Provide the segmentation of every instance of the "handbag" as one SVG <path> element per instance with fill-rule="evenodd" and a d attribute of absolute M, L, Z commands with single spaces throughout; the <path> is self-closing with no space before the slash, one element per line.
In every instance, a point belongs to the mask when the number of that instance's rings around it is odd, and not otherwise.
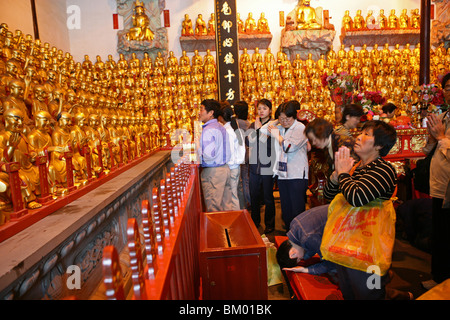
<path fill-rule="evenodd" d="M 395 238 L 395 225 L 396 215 L 392 200 L 386 200 L 376 199 L 365 205 L 360 207 L 354 207 L 348 203 L 341 192 L 331 202 L 328 209 L 328 216 L 323 235 L 320 249 L 324 260 L 327 260 L 340 265 L 368 273 L 369 267 L 378 266 L 372 270 L 381 275 L 386 274 L 390 267 L 392 262 L 392 255 Z"/>

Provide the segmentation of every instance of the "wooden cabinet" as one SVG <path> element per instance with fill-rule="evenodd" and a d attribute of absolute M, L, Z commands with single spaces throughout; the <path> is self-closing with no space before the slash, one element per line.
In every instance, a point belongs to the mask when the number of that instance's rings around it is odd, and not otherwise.
<path fill-rule="evenodd" d="M 200 269 L 202 280 L 202 295 L 204 300 L 264 300 L 268 299 L 267 282 L 267 272 L 266 247 L 247 210 L 237 211 L 203 213 L 201 217 L 200 236 Z"/>

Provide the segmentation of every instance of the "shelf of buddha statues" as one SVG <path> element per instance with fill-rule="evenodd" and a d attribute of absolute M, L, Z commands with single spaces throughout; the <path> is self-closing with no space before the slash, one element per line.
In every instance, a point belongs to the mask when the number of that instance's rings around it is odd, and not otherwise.
<path fill-rule="evenodd" d="M 196 36 L 195 35 L 191 36 L 180 36 L 180 44 L 183 51 L 190 52 L 194 52 L 196 49 L 200 52 L 206 52 L 208 49 L 212 51 L 216 51 L 216 44 L 215 35 Z M 245 48 L 252 50 L 257 47 L 261 49 L 267 49 L 272 41 L 272 34 L 269 33 L 265 34 L 256 34 L 238 34 L 239 44 L 239 49 L 243 50 Z"/>
<path fill-rule="evenodd" d="M 353 45 L 356 47 L 361 47 L 365 44 L 368 46 L 373 46 L 374 44 L 383 45 L 386 43 L 404 45 L 408 43 L 414 45 L 420 43 L 420 29 L 415 29 L 409 28 L 407 29 L 373 29 L 351 30 L 346 30 L 342 29 L 340 37 L 341 43 L 347 46 Z"/>

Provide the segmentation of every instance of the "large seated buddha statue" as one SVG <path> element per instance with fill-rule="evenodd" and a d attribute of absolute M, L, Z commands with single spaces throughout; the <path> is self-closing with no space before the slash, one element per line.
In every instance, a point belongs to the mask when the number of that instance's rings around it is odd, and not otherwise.
<path fill-rule="evenodd" d="M 134 9 L 135 13 L 132 17 L 133 27 L 129 30 L 127 34 L 126 33 L 127 40 L 148 41 L 152 41 L 154 37 L 154 34 L 149 27 L 150 20 L 149 19 L 145 12 L 145 8 L 143 2 L 137 0 L 135 3 L 135 7 Z"/>
<path fill-rule="evenodd" d="M 296 20 L 297 24 L 296 28 L 299 30 L 312 29 L 322 29 L 322 25 L 318 21 L 317 17 L 316 10 L 310 6 L 310 0 L 299 0 L 299 4 L 296 9 Z"/>

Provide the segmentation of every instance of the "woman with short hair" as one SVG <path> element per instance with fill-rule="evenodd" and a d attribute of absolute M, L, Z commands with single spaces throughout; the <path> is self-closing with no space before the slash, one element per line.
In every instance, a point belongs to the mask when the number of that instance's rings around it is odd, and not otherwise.
<path fill-rule="evenodd" d="M 394 128 L 383 121 L 366 121 L 361 133 L 357 138 L 353 149 L 362 160 L 354 167 L 355 160 L 350 156 L 350 150 L 342 146 L 335 155 L 335 168 L 324 189 L 324 197 L 329 200 L 333 200 L 340 192 L 351 207 L 362 207 L 376 200 L 390 200 L 395 191 L 397 183 L 396 171 L 390 163 L 382 158 L 387 155 L 396 142 L 397 136 Z M 350 267 L 337 264 L 337 269 L 340 287 L 345 299 L 385 299 L 385 285 L 389 278 L 388 273 L 380 277 L 380 289 L 370 289 L 367 285 L 367 281 L 371 274 Z M 331 208 L 328 214 L 328 220 L 333 214 Z M 391 255 L 393 252 L 382 252 L 386 255 Z M 376 237 L 387 236 L 381 234 L 372 236 Z M 348 243 L 348 248 L 352 247 L 352 243 Z M 382 220 L 375 223 L 383 223 Z"/>
<path fill-rule="evenodd" d="M 279 110 L 279 126 L 270 125 L 268 128 L 270 134 L 278 143 L 278 160 L 273 170 L 278 177 L 278 184 L 282 214 L 282 218 L 285 224 L 285 229 L 289 230 L 291 221 L 299 214 L 305 210 L 306 198 L 306 193 L 308 186 L 308 180 L 309 168 L 307 154 L 307 139 L 304 133 L 305 126 L 297 120 L 298 101 L 292 100 L 282 105 Z"/>

